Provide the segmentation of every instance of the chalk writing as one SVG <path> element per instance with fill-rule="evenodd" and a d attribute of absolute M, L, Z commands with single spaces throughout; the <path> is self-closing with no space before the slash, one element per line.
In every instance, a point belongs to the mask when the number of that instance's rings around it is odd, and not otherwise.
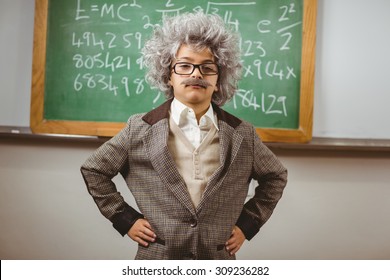
<path fill-rule="evenodd" d="M 226 107 L 236 111 L 255 112 L 265 115 L 271 115 L 287 120 L 296 109 L 290 103 L 297 103 L 293 92 L 299 90 L 300 68 L 300 51 L 302 20 L 302 2 L 297 0 L 280 0 L 276 6 L 274 1 L 262 0 L 210 1 L 200 0 L 196 2 L 168 0 L 163 1 L 111 0 L 77 0 L 72 2 L 71 20 L 61 26 L 66 44 L 66 54 L 61 62 L 69 70 L 69 87 L 74 91 L 67 91 L 67 95 L 83 96 L 92 96 L 89 98 L 104 98 L 110 96 L 119 100 L 130 100 L 135 104 L 142 98 L 143 105 L 153 108 L 164 100 L 163 94 L 150 87 L 145 80 L 144 63 L 141 51 L 145 41 L 151 36 L 154 25 L 160 24 L 163 17 L 181 14 L 185 12 L 202 11 L 208 14 L 219 14 L 229 27 L 240 34 L 239 44 L 243 66 L 242 80 L 234 97 Z"/>
<path fill-rule="evenodd" d="M 119 5 L 109 4 L 106 3 L 102 5 L 92 4 L 82 8 L 82 0 L 77 0 L 77 5 L 75 17 L 76 21 L 82 20 L 89 19 L 93 16 L 96 16 L 102 18 L 109 17 L 113 19 L 118 19 L 125 22 L 129 22 L 131 20 L 127 15 L 126 10 L 136 8 L 143 8 L 134 1 L 131 4 L 127 3 L 123 3 Z"/>
<path fill-rule="evenodd" d="M 260 101 L 259 102 L 256 94 L 251 90 L 239 89 L 236 94 L 233 98 L 233 104 L 236 109 L 240 105 L 245 108 L 251 108 L 255 110 L 260 110 L 264 113 L 268 115 L 269 114 L 281 114 L 287 117 L 288 115 L 286 107 L 286 102 L 287 96 L 278 96 L 271 94 L 266 95 L 265 93 L 261 93 Z M 240 99 L 241 103 L 236 100 Z"/>

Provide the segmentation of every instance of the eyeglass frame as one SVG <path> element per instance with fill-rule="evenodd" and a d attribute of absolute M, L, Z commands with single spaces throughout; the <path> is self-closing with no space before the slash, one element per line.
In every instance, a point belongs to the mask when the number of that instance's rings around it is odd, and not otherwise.
<path fill-rule="evenodd" d="M 170 68 L 173 69 L 174 73 L 178 75 L 190 75 L 194 72 L 196 68 L 199 69 L 199 70 L 202 75 L 209 76 L 218 75 L 219 73 L 219 68 L 218 64 L 212 62 L 208 62 L 199 64 L 195 64 L 187 62 L 177 62 Z M 185 64 L 192 65 L 193 67 L 192 71 L 189 73 L 184 74 L 180 74 L 176 72 L 176 65 L 180 64 Z M 216 66 L 217 68 L 217 72 L 213 74 L 207 74 L 203 73 L 200 67 L 203 65 L 207 65 L 208 64 L 212 64 Z"/>

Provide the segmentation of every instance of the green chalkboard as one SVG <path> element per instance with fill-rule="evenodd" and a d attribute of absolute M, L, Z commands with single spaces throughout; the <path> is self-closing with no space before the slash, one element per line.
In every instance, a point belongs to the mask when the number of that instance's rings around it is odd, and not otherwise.
<path fill-rule="evenodd" d="M 42 18 L 41 23 L 46 25 L 44 45 L 45 53 L 33 58 L 40 59 L 44 56 L 43 68 L 44 80 L 39 94 L 43 96 L 40 107 L 41 120 L 58 124 L 62 122 L 89 123 L 124 123 L 132 114 L 146 112 L 160 105 L 165 99 L 164 95 L 148 85 L 145 80 L 145 72 L 141 52 L 144 43 L 151 36 L 153 24 L 160 24 L 162 16 L 201 10 L 220 15 L 231 28 L 239 32 L 241 37 L 240 44 L 243 62 L 243 77 L 239 84 L 239 89 L 232 101 L 225 105 L 224 109 L 252 123 L 258 128 L 294 131 L 301 129 L 302 123 L 302 81 L 304 73 L 303 57 L 308 55 L 304 50 L 305 13 L 308 13 L 308 5 L 315 8 L 315 1 L 294 0 L 218 1 L 176 1 L 74 0 L 70 1 L 54 0 L 36 0 L 37 9 L 46 9 L 35 18 Z M 313 60 L 314 51 L 309 54 Z"/>

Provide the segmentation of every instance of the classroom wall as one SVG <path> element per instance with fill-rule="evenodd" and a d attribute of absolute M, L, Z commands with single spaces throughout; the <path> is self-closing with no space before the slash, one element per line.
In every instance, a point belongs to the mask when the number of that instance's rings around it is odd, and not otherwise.
<path fill-rule="evenodd" d="M 270 220 L 252 241 L 245 243 L 238 255 L 238 259 L 390 259 L 390 225 L 389 221 L 390 207 L 390 153 L 295 150 L 274 149 L 274 151 L 289 170 L 289 182 L 283 197 Z M 99 143 L 88 141 L 7 137 L 0 137 L 0 259 L 134 259 L 136 246 L 130 239 L 121 237 L 101 215 L 87 192 L 79 171 L 80 164 L 98 147 Z M 337 137 L 339 128 L 328 124 L 332 114 L 332 101 L 345 91 L 364 90 L 368 97 L 372 90 L 388 93 L 390 89 L 389 83 L 383 83 L 379 89 L 375 83 L 380 73 L 366 73 L 367 78 L 358 77 L 345 70 L 355 66 L 360 61 L 374 63 L 363 56 L 367 51 L 367 43 L 356 44 L 353 53 L 339 42 L 358 40 L 356 35 L 344 32 L 350 38 L 346 41 L 341 34 L 349 27 L 365 26 L 364 35 L 369 35 L 369 42 L 383 42 L 383 32 L 370 32 L 369 26 L 384 20 L 382 11 L 389 11 L 390 2 L 384 0 L 366 1 L 353 1 L 319 0 L 314 124 L 317 134 L 334 132 Z M 10 100 L 9 95 L 18 92 L 29 99 L 33 13 L 33 1 L 0 0 L 0 34 L 11 46 L 5 46 L 5 40 L 0 40 L 0 101 Z M 382 123 L 386 116 L 381 106 L 382 113 L 368 105 L 360 109 L 360 101 L 333 110 L 345 110 L 346 119 L 339 120 L 357 126 L 366 126 L 362 120 L 356 123 L 348 117 L 348 113 L 364 109 L 364 113 L 374 116 L 374 120 Z M 131 204 L 135 204 L 121 179 L 116 177 L 119 190 Z M 383 60 L 376 62 L 381 65 L 389 59 L 383 46 L 377 46 L 376 50 L 383 53 Z M 20 103 L 13 101 L 10 106 L 20 111 Z M 16 125 L 26 120 L 15 120 Z M 363 25 L 360 15 L 365 15 Z M 7 71 L 8 66 L 14 71 Z M 3 120 L 7 117 L 0 115 Z"/>

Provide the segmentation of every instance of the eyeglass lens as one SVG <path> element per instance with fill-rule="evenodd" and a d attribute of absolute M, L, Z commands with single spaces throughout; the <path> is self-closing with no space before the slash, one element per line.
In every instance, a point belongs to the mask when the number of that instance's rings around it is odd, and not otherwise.
<path fill-rule="evenodd" d="M 196 67 L 197 68 L 198 68 L 203 75 L 213 75 L 218 74 L 218 66 L 214 63 L 197 64 L 185 63 L 176 63 L 174 66 L 174 70 L 176 74 L 183 75 L 188 75 L 193 73 Z"/>

